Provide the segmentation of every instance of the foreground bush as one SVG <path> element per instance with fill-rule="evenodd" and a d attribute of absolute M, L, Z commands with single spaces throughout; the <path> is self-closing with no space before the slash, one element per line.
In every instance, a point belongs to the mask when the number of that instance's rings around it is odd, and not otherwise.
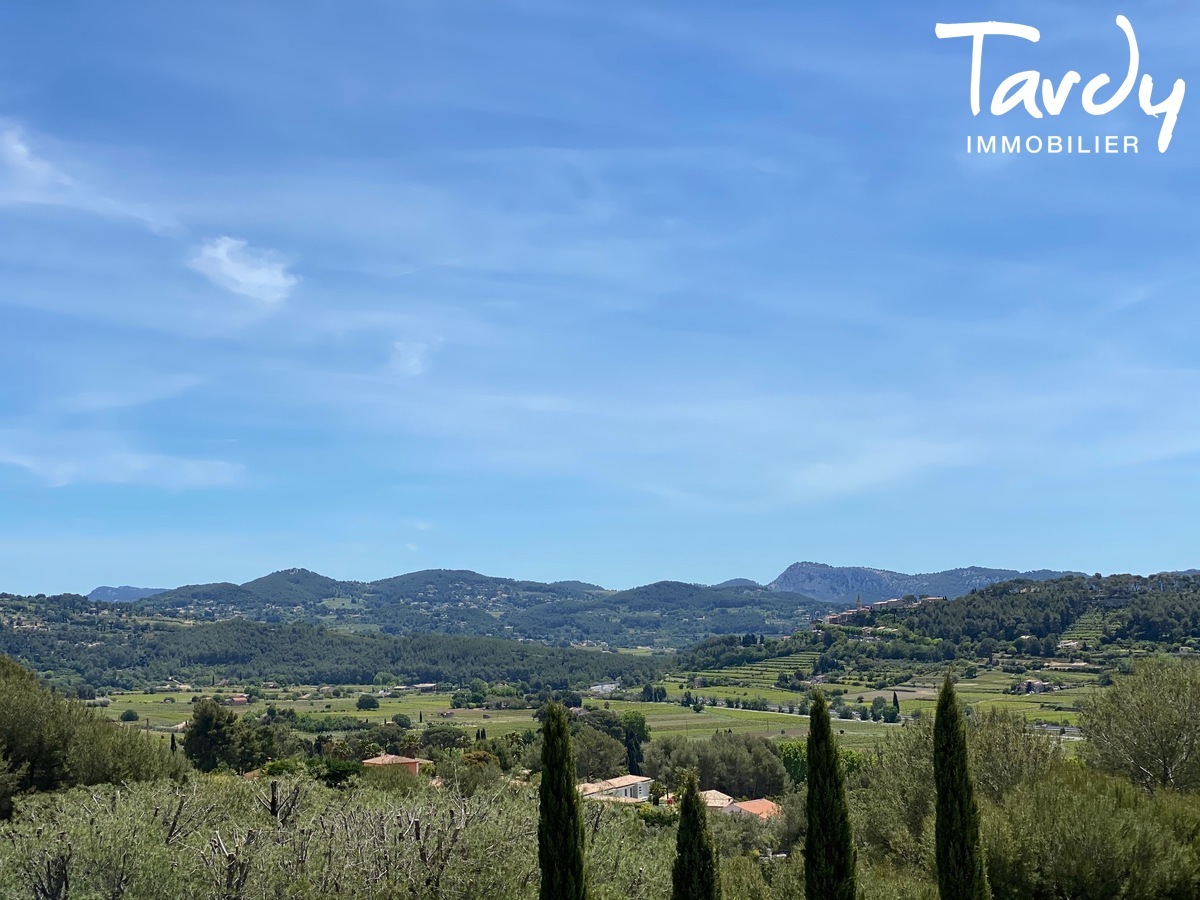
<path fill-rule="evenodd" d="M 23 792 L 56 790 L 65 787 L 148 780 L 180 775 L 188 767 L 180 754 L 173 755 L 166 746 L 143 733 L 117 726 L 77 701 L 69 700 L 41 685 L 35 675 L 6 657 L 0 657 L 0 820 L 11 815 L 13 796 Z"/>
<path fill-rule="evenodd" d="M 855 833 L 870 860 L 933 874 L 933 812 L 935 792 L 933 764 L 933 723 L 927 719 L 894 730 L 872 751 L 867 763 L 856 773 L 851 794 Z M 1019 786 L 1041 779 L 1064 758 L 1058 739 L 1032 728 L 1024 719 L 1012 713 L 993 710 L 970 717 L 966 728 L 971 771 L 981 799 L 999 804 Z"/>
<path fill-rule="evenodd" d="M 33 900 L 54 895 L 40 892 L 47 873 L 64 872 L 70 879 L 70 897 L 102 897 L 123 900 L 264 900 L 268 898 L 374 900 L 528 900 L 538 893 L 536 790 L 528 787 L 499 786 L 468 798 L 430 788 L 409 795 L 362 787 L 335 790 L 309 778 L 279 780 L 277 815 L 269 812 L 269 785 L 228 776 L 193 776 L 186 782 L 83 789 L 20 798 L 13 821 L 0 830 L 0 897 Z M 597 900 L 658 900 L 669 895 L 674 829 L 648 827 L 628 808 L 592 803 L 583 811 L 589 866 L 596 880 L 589 895 Z"/>
<path fill-rule="evenodd" d="M 1200 895 L 1200 798 L 1150 794 L 1124 779 L 1101 775 L 1076 764 L 1062 765 L 1046 777 L 1020 787 L 1001 805 L 989 809 L 984 833 L 991 884 L 996 900 L 1049 900 L 1060 897 L 1085 898 L 1165 898 L 1193 898 Z"/>
<path fill-rule="evenodd" d="M 1082 703 L 1081 728 L 1086 740 L 1083 746 L 1083 757 L 1099 769 L 1124 776 L 1148 789 L 1166 789 L 1192 791 L 1200 789 L 1200 661 L 1167 657 L 1156 657 L 1141 661 L 1132 674 L 1116 676 L 1110 688 L 1096 692 Z"/>

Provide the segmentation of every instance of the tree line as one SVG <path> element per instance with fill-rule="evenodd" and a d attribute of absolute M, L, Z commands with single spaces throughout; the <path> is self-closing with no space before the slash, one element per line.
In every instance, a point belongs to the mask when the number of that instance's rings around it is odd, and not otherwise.
<path fill-rule="evenodd" d="M 83 613 L 67 622 L 43 621 L 45 628 L 20 628 L 0 624 L 0 652 L 47 676 L 48 680 L 65 690 L 83 687 L 126 690 L 162 684 L 170 677 L 200 683 L 225 678 L 244 683 L 271 680 L 281 684 L 370 684 L 378 673 L 387 671 L 403 682 L 465 684 L 476 678 L 491 682 L 508 682 L 533 692 L 611 681 L 634 685 L 655 679 L 661 662 L 651 657 L 609 653 L 493 638 L 427 634 L 395 635 L 344 633 L 309 624 L 274 625 L 238 620 L 192 626 L 144 623 L 124 615 Z"/>

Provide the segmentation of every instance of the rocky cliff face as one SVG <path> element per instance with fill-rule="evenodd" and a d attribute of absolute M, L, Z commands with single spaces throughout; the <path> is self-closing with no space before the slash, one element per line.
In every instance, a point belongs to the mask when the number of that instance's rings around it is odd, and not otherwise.
<path fill-rule="evenodd" d="M 930 595 L 954 597 L 967 593 L 972 589 L 1011 579 L 1024 578 L 1041 581 L 1076 573 L 1041 570 L 1024 573 L 1014 570 L 967 567 L 932 573 L 911 575 L 887 570 L 858 567 L 841 567 L 812 562 L 799 562 L 790 566 L 768 586 L 773 590 L 801 593 L 819 600 L 852 602 L 860 595 L 864 603 L 908 595 Z"/>

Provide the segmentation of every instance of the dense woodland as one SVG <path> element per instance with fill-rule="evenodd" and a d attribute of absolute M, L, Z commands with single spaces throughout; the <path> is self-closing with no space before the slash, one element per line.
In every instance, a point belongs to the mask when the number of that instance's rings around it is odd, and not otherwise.
<path fill-rule="evenodd" d="M 1100 577 L 1074 576 L 1047 582 L 1013 581 L 982 588 L 952 603 L 928 603 L 896 615 L 897 621 L 915 633 L 956 643 L 966 640 L 978 642 L 990 637 L 997 641 L 1015 641 L 1028 634 L 1040 640 L 1059 638 L 1085 613 L 1095 609 L 1104 614 L 1102 642 L 1133 641 L 1180 643 L 1200 636 L 1200 576 L 1165 574 L 1146 577 L 1123 575 Z"/>
<path fill-rule="evenodd" d="M 531 642 L 434 634 L 395 635 L 339 632 L 308 624 L 271 625 L 240 620 L 188 626 L 160 620 L 146 621 L 127 608 L 90 604 L 79 597 L 17 602 L 33 611 L 7 613 L 10 623 L 36 622 L 36 626 L 13 624 L 0 626 L 0 651 L 20 661 L 67 691 L 84 686 L 97 690 L 142 688 L 162 684 L 169 678 L 205 684 L 213 680 L 272 681 L 283 684 L 369 684 L 382 671 L 410 683 L 464 684 L 475 678 L 516 683 L 532 691 L 612 681 L 638 685 L 655 677 L 659 664 L 651 657 L 548 646 Z"/>
<path fill-rule="evenodd" d="M 719 669 L 815 649 L 822 654 L 815 667 L 816 674 L 873 659 L 931 662 L 987 658 L 1001 652 L 1036 657 L 1052 657 L 1066 652 L 1101 657 L 1110 649 L 1200 649 L 1200 576 L 1193 574 L 1166 574 L 1154 576 L 1071 576 L 1049 581 L 1018 580 L 987 586 L 956 599 L 913 602 L 913 607 L 876 611 L 868 606 L 844 623 L 780 639 L 751 634 L 722 634 L 705 639 L 680 657 L 680 668 L 687 670 Z M 1060 643 L 1087 619 L 1087 636 L 1068 649 L 1060 647 Z"/>

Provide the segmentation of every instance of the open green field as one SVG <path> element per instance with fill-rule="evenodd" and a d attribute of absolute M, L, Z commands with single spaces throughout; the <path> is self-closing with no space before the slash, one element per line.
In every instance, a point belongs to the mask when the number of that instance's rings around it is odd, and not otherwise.
<path fill-rule="evenodd" d="M 408 715 L 412 721 L 452 725 L 472 731 L 485 727 L 490 738 L 537 728 L 532 710 L 451 709 L 449 694 L 411 692 L 397 698 L 380 698 L 380 709 L 365 713 L 356 709 L 357 693 L 340 698 L 305 700 L 269 699 L 234 709 L 240 714 L 261 714 L 269 702 L 281 709 L 292 708 L 301 713 L 348 715 L 382 724 L 399 712 Z M 632 708 L 644 713 L 653 738 L 676 736 L 705 741 L 717 730 L 782 739 L 806 736 L 809 719 L 797 715 L 706 706 L 698 713 L 677 703 L 652 703 L 588 700 L 587 705 L 601 705 L 606 701 L 614 712 Z M 126 727 L 146 728 L 147 722 L 156 733 L 166 736 L 160 729 L 178 725 L 189 716 L 191 694 L 155 694 L 131 693 L 112 695 L 112 704 L 101 712 L 115 721 L 125 709 L 134 709 L 140 718 Z M 893 727 L 878 723 L 838 720 L 835 724 L 846 747 L 867 747 Z"/>
<path fill-rule="evenodd" d="M 1080 700 L 1099 685 L 1099 676 L 1093 671 L 1063 671 L 1050 668 L 1028 671 L 1021 676 L 995 668 L 980 667 L 975 677 L 960 676 L 956 686 L 960 699 L 980 712 L 993 708 L 1007 708 L 1034 722 L 1070 726 L 1078 725 Z M 944 665 L 898 661 L 874 665 L 868 670 L 849 670 L 826 676 L 821 685 L 830 693 L 841 691 L 847 704 L 870 703 L 879 696 L 890 703 L 894 691 L 903 715 L 932 714 L 945 671 Z M 679 675 L 664 679 L 670 699 L 677 700 L 691 682 L 693 695 L 716 699 L 763 700 L 772 707 L 784 707 L 800 701 L 802 694 L 774 687 L 779 672 L 806 671 L 803 658 L 816 654 L 797 654 L 747 665 Z M 1031 694 L 1011 694 L 1012 683 L 1028 679 L 1050 681 L 1061 685 L 1061 689 Z M 886 687 L 876 688 L 880 682 L 889 683 Z"/>
<path fill-rule="evenodd" d="M 615 711 L 633 707 L 645 714 L 653 737 L 680 736 L 703 741 L 719 730 L 778 739 L 803 737 L 807 732 L 808 718 L 785 712 L 789 705 L 798 704 L 805 695 L 775 687 L 779 674 L 810 671 L 816 653 L 801 653 L 744 666 L 664 677 L 669 702 L 648 703 L 588 698 L 587 705 L 607 705 Z M 339 698 L 313 688 L 266 692 L 265 699 L 233 709 L 240 714 L 261 714 L 269 703 L 304 714 L 350 716 L 376 723 L 388 722 L 397 712 L 409 716 L 414 723 L 449 724 L 471 731 L 485 727 L 490 738 L 537 728 L 531 710 L 451 709 L 451 694 L 408 690 L 395 697 L 379 698 L 380 709 L 367 712 L 356 709 L 358 694 L 376 690 L 373 686 L 341 686 Z M 1031 670 L 1021 676 L 982 666 L 974 677 L 961 677 L 956 685 L 960 698 L 978 712 L 999 707 L 1017 712 L 1028 720 L 1052 726 L 1077 726 L 1079 702 L 1100 683 L 1097 674 L 1071 671 Z M 841 691 L 846 704 L 870 703 L 878 696 L 890 703 L 894 691 L 903 715 L 932 714 L 945 669 L 940 665 L 897 661 L 874 665 L 866 671 L 842 671 L 822 682 L 827 691 Z M 194 692 L 114 694 L 103 714 L 114 720 L 130 708 L 140 717 L 128 727 L 147 728 L 165 739 L 167 731 L 188 719 Z M 834 724 L 845 747 L 868 747 L 896 726 L 878 722 L 836 719 Z M 1011 694 L 1012 684 L 1024 678 L 1054 680 L 1063 689 L 1037 694 Z M 774 711 L 735 709 L 724 705 L 725 700 L 765 701 Z M 716 702 L 696 712 L 678 702 L 689 689 L 693 696 Z M 228 696 L 238 689 L 227 686 L 216 689 Z M 880 682 L 902 682 L 875 689 Z"/>
<path fill-rule="evenodd" d="M 671 703 L 625 703 L 613 701 L 610 707 L 616 711 L 634 707 L 645 714 L 653 738 L 682 735 L 692 739 L 707 740 L 716 730 L 757 735 L 769 738 L 790 739 L 804 737 L 808 731 L 808 717 L 776 712 L 768 712 L 704 706 L 700 712 Z M 863 747 L 871 745 L 893 727 L 877 723 L 839 720 L 835 722 L 835 729 L 843 732 L 840 737 L 844 745 L 850 747 Z"/>
<path fill-rule="evenodd" d="M 959 697 L 973 708 L 982 712 L 994 708 L 1003 708 L 1019 713 L 1027 719 L 1057 725 L 1074 726 L 1078 724 L 1078 707 L 1081 700 L 1098 685 L 1098 676 L 1069 673 L 1052 673 L 1064 682 L 1064 689 L 1037 694 L 1013 694 L 1008 691 L 1018 676 L 998 671 L 984 671 L 974 678 L 961 678 L 956 686 Z M 925 713 L 932 714 L 936 705 L 936 693 L 942 681 L 938 676 L 915 677 L 910 684 L 914 692 L 906 694 L 897 690 L 902 713 L 908 715 L 918 709 Z M 1050 677 L 1050 673 L 1043 674 L 1030 672 L 1028 678 Z"/>
<path fill-rule="evenodd" d="M 690 689 L 692 694 L 710 700 L 738 699 L 743 701 L 761 699 L 771 706 L 785 706 L 798 702 L 801 696 L 794 692 L 752 684 L 735 683 L 723 685 L 714 685 L 706 682 L 703 687 Z M 688 689 L 687 684 L 692 675 L 667 676 L 662 683 L 667 687 L 669 700 L 677 703 Z M 699 677 L 704 678 L 707 673 L 696 673 Z"/>
<path fill-rule="evenodd" d="M 288 699 L 294 693 L 309 693 L 308 688 L 275 696 L 268 692 L 266 698 L 245 706 L 231 707 L 237 714 L 263 712 L 269 703 L 280 709 L 294 709 L 298 714 L 345 715 L 368 719 L 374 723 L 386 722 L 399 712 L 409 715 L 415 724 L 422 715 L 426 721 L 463 724 L 462 719 L 480 719 L 481 710 L 451 710 L 449 693 L 406 692 L 399 698 L 379 698 L 380 709 L 367 712 L 357 710 L 356 705 L 358 694 L 375 691 L 374 687 L 359 686 L 343 689 L 345 696 L 339 697 L 318 696 L 311 699 Z M 194 692 L 154 693 L 131 692 L 110 694 L 111 705 L 101 711 L 105 715 L 116 720 L 125 709 L 134 709 L 139 715 L 139 721 L 134 724 L 144 728 L 148 719 L 154 728 L 178 725 L 189 717 Z M 533 722 L 527 709 L 512 712 L 523 713 L 525 722 Z M 236 687 L 223 688 L 225 696 L 237 692 Z M 504 712 L 492 712 L 493 716 L 512 716 Z M 481 719 L 474 727 L 484 723 Z"/>

